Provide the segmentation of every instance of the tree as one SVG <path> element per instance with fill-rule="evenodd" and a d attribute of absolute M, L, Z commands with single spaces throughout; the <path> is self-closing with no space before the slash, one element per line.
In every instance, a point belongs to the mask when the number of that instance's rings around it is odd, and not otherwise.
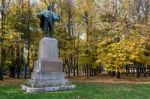
<path fill-rule="evenodd" d="M 6 11 L 9 5 L 10 1 L 11 0 L 7 0 L 9 1 L 7 3 L 6 0 L 2 0 L 1 3 L 0 9 L 1 15 L 1 40 L 3 41 L 4 38 L 3 37 L 5 33 L 5 23 Z M 4 63 L 2 62 L 4 62 L 4 58 L 3 58 L 5 55 L 5 50 L 2 45 L 1 50 L 1 60 L 0 73 L 0 80 L 3 80 L 3 67 Z"/>

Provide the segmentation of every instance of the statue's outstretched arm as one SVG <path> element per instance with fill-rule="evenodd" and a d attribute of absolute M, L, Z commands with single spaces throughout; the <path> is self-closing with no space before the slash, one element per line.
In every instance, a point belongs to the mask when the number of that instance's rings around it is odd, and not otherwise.
<path fill-rule="evenodd" d="M 40 17 L 46 12 L 44 11 L 41 12 L 36 14 L 37 17 Z"/>
<path fill-rule="evenodd" d="M 59 21 L 60 17 L 60 16 L 55 13 L 53 13 L 53 18 L 55 21 Z"/>

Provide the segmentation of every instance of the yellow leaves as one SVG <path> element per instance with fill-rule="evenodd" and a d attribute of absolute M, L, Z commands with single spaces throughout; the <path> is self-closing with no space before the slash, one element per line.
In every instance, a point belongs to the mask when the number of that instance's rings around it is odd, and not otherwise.
<path fill-rule="evenodd" d="M 143 60 L 147 66 L 150 66 L 150 56 L 145 56 Z"/>
<path fill-rule="evenodd" d="M 89 11 L 90 9 L 90 7 L 89 0 L 83 0 L 83 8 L 85 11 Z"/>
<path fill-rule="evenodd" d="M 16 13 L 18 9 L 17 8 L 15 5 L 11 5 L 8 10 L 9 13 L 14 14 Z"/>
<path fill-rule="evenodd" d="M 4 37 L 6 40 L 13 40 L 11 41 L 16 40 L 21 40 L 21 33 L 13 31 L 9 31 L 11 32 L 5 34 Z"/>
<path fill-rule="evenodd" d="M 42 9 L 46 9 L 45 8 L 48 4 L 48 3 L 42 0 L 40 0 L 40 3 L 38 3 L 38 7 Z"/>
<path fill-rule="evenodd" d="M 129 8 L 130 4 L 129 5 L 130 1 L 128 0 L 121 0 L 121 4 L 124 9 L 125 9 Z"/>
<path fill-rule="evenodd" d="M 12 61 L 8 60 L 7 59 L 5 63 L 9 65 L 12 64 Z"/>
<path fill-rule="evenodd" d="M 120 40 L 117 42 L 116 43 L 113 37 L 113 32 L 109 34 L 107 34 L 107 36 L 100 40 L 99 47 L 97 52 L 98 52 L 97 62 L 100 63 L 102 63 L 108 70 L 113 68 L 122 69 L 123 69 L 123 66 L 129 64 L 133 64 L 133 60 L 140 61 L 140 62 L 143 61 L 139 58 L 142 57 L 144 50 L 145 52 L 144 46 L 146 41 L 145 37 L 141 37 L 139 33 L 134 31 L 135 32 L 131 31 L 133 32 L 127 35 L 123 35 L 126 37 L 120 37 Z"/>
<path fill-rule="evenodd" d="M 23 46 L 25 45 L 21 43 L 25 43 L 21 40 L 21 33 L 13 31 L 7 31 L 3 38 L 3 42 L 0 42 L 0 44 L 1 44 L 5 47 L 13 46 L 20 45 L 18 46 Z"/>
<path fill-rule="evenodd" d="M 62 58 L 63 60 L 69 58 L 71 56 L 73 56 L 74 52 L 73 54 L 74 51 L 72 49 L 68 50 L 70 49 L 62 50 L 61 48 L 60 53 L 61 60 Z"/>
<path fill-rule="evenodd" d="M 94 13 L 95 1 L 94 0 L 90 1 L 92 0 L 82 0 L 81 3 L 82 1 L 82 5 L 79 9 L 79 11 L 83 14 L 85 14 L 86 11 L 88 18 L 92 17 L 93 16 L 95 12 Z"/>

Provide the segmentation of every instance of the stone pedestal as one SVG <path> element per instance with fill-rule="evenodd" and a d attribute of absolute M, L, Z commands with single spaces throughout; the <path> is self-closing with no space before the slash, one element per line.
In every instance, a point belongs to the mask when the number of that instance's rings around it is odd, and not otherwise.
<path fill-rule="evenodd" d="M 61 71 L 63 71 L 63 67 L 62 62 L 59 58 L 58 55 L 57 40 L 53 38 L 45 37 L 40 41 L 39 52 L 39 58 L 35 61 L 34 65 L 34 69 L 30 79 L 23 85 L 21 85 L 23 90 L 26 90 L 28 92 L 41 92 L 48 91 L 65 90 L 74 89 L 75 87 L 75 85 L 71 85 L 69 81 L 65 79 L 64 72 Z"/>

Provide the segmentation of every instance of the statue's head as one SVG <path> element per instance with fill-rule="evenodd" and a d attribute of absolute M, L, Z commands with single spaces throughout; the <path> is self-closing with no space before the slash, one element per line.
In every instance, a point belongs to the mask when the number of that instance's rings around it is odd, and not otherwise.
<path fill-rule="evenodd" d="M 52 9 L 53 8 L 49 5 L 47 8 L 47 10 L 51 11 Z"/>

